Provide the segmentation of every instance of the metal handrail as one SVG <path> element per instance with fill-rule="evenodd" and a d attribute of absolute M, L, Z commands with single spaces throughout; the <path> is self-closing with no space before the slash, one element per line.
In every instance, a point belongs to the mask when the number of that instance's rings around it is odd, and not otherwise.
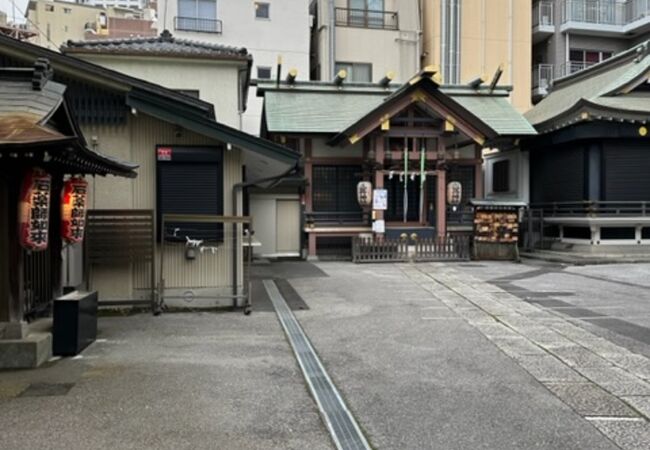
<path fill-rule="evenodd" d="M 650 216 L 650 201 L 578 201 L 574 202 L 552 202 L 531 204 L 531 208 L 543 210 L 546 217 L 575 217 L 586 216 L 601 217 L 624 216 Z"/>
<path fill-rule="evenodd" d="M 174 24 L 175 30 L 184 31 L 192 31 L 197 32 L 221 34 L 223 30 L 222 21 L 217 19 L 209 19 L 194 17 L 186 17 L 176 16 L 174 19 Z"/>
<path fill-rule="evenodd" d="M 340 26 L 375 29 L 394 30 L 399 30 L 398 11 L 393 11 L 373 10 L 365 9 L 343 8 L 337 7 L 335 10 L 335 25 Z"/>
<path fill-rule="evenodd" d="M 554 64 L 539 64 L 534 66 L 533 71 L 533 88 L 548 89 L 553 81 L 554 75 Z"/>
<path fill-rule="evenodd" d="M 549 1 L 538 1 L 533 7 L 533 27 L 544 26 L 554 26 L 554 3 Z"/>
<path fill-rule="evenodd" d="M 563 0 L 562 5 L 562 23 L 573 22 L 587 23 L 598 25 L 627 25 L 644 18 L 650 16 L 650 0 L 629 0 L 622 2 L 615 0 Z"/>
<path fill-rule="evenodd" d="M 361 211 L 336 211 L 328 212 L 318 211 L 305 214 L 306 222 L 316 224 L 329 224 L 327 225 L 337 224 L 341 225 L 346 224 L 366 224 L 367 220 L 364 220 L 364 213 Z"/>

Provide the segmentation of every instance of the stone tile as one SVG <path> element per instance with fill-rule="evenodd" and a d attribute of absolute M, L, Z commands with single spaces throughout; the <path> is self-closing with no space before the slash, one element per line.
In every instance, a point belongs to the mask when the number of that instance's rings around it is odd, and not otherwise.
<path fill-rule="evenodd" d="M 482 333 L 489 338 L 496 338 L 500 337 L 504 338 L 521 338 L 516 332 L 502 324 L 493 320 L 491 323 L 478 323 L 474 326 Z"/>
<path fill-rule="evenodd" d="M 525 355 L 544 355 L 546 352 L 523 337 L 514 337 L 510 338 L 502 337 L 495 337 L 490 340 L 501 349 L 505 353 L 513 358 Z"/>
<path fill-rule="evenodd" d="M 590 367 L 588 368 L 578 368 L 577 370 L 588 379 L 604 388 L 606 390 L 617 396 L 630 395 L 650 395 L 650 384 L 634 376 L 628 372 L 618 367 Z"/>
<path fill-rule="evenodd" d="M 601 432 L 624 450 L 647 450 L 650 439 L 650 422 L 639 420 L 630 421 L 610 420 L 598 419 L 590 421 Z"/>
<path fill-rule="evenodd" d="M 603 367 L 612 366 L 609 362 L 590 351 L 580 346 L 575 345 L 564 347 L 550 348 L 549 352 L 553 354 L 572 367 Z"/>
<path fill-rule="evenodd" d="M 569 383 L 545 382 L 546 387 L 578 413 L 584 416 L 634 417 L 639 415 L 621 400 L 592 383 Z"/>
<path fill-rule="evenodd" d="M 540 381 L 545 382 L 586 382 L 587 380 L 574 370 L 566 365 L 556 358 L 550 355 L 542 355 L 538 356 L 524 355 L 515 358 L 519 364 L 535 378 Z"/>
<path fill-rule="evenodd" d="M 607 359 L 617 365 L 627 370 L 635 375 L 644 379 L 650 382 L 650 359 L 643 356 L 631 353 L 626 354 L 609 356 Z"/>
<path fill-rule="evenodd" d="M 640 413 L 650 419 L 650 395 L 645 395 L 643 396 L 625 396 L 621 398 L 624 400 Z M 647 442 L 650 444 L 650 441 Z"/>

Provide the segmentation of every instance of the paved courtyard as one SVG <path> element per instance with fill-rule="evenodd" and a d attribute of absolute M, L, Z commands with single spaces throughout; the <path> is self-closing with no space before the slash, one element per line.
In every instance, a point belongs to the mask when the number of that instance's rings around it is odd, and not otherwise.
<path fill-rule="evenodd" d="M 36 371 L 0 372 L 0 448 L 134 448 L 323 449 L 335 447 L 260 279 L 274 279 L 365 437 L 375 449 L 646 449 L 650 447 L 650 265 L 624 265 L 569 267 L 546 264 L 487 263 L 355 265 L 335 262 L 310 264 L 286 262 L 257 268 L 255 310 L 250 317 L 237 312 L 197 312 L 100 318 L 100 338 L 77 358 L 54 361 Z"/>

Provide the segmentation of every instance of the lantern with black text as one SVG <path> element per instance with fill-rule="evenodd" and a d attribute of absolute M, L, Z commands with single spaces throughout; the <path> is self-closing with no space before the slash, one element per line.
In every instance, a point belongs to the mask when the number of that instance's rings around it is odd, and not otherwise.
<path fill-rule="evenodd" d="M 363 207 L 372 205 L 372 184 L 367 181 L 362 181 L 357 184 L 357 198 L 359 205 Z"/>
<path fill-rule="evenodd" d="M 45 250 L 48 245 L 49 215 L 51 188 L 51 176 L 43 170 L 38 168 L 33 168 L 26 173 L 22 183 L 19 202 L 19 241 L 21 246 L 27 250 L 36 251 Z"/>
<path fill-rule="evenodd" d="M 87 198 L 87 183 L 84 179 L 74 177 L 67 180 L 64 184 L 61 196 L 61 228 L 62 238 L 69 243 L 77 243 L 83 241 L 85 227 Z"/>

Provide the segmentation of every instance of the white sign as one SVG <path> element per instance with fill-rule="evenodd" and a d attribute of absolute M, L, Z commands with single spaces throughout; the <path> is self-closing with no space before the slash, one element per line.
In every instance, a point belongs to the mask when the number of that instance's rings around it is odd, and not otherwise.
<path fill-rule="evenodd" d="M 372 228 L 373 232 L 378 233 L 385 233 L 385 221 L 383 220 L 375 220 L 373 223 Z"/>
<path fill-rule="evenodd" d="M 387 189 L 374 189 L 373 194 L 373 210 L 387 210 Z"/>

